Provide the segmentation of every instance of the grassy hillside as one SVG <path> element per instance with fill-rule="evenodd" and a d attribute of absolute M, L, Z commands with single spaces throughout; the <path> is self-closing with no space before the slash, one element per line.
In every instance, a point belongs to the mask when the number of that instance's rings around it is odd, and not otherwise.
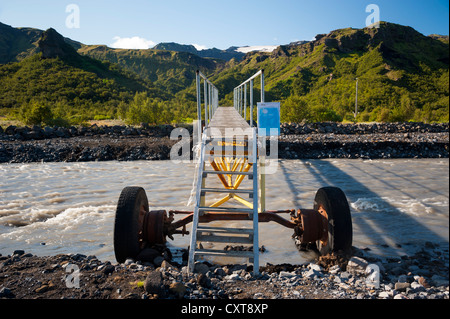
<path fill-rule="evenodd" d="M 14 28 L 10 26 L 0 23 L 0 64 L 11 62 L 15 62 L 19 61 L 25 57 L 34 54 L 38 52 L 36 43 L 40 36 L 43 31 L 35 29 L 27 28 Z"/>
<path fill-rule="evenodd" d="M 298 45 L 282 46 L 270 54 L 258 53 L 248 54 L 242 63 L 230 63 L 224 71 L 217 73 L 213 79 L 222 92 L 231 92 L 236 85 L 259 69 L 264 69 L 266 77 L 266 99 L 283 101 L 282 116 L 285 121 L 298 121 L 304 118 L 311 120 L 352 120 L 355 107 L 356 78 L 359 78 L 359 111 L 358 120 L 365 121 L 448 121 L 449 102 L 448 98 L 449 78 L 449 44 L 430 37 L 426 37 L 411 28 L 389 23 L 382 23 L 380 29 L 344 29 L 333 31 L 326 35 L 318 35 L 315 41 Z M 232 100 L 232 94 L 222 96 L 229 105 Z"/>
<path fill-rule="evenodd" d="M 449 47 L 448 36 L 424 36 L 411 28 L 389 23 L 381 23 L 380 29 L 341 29 L 317 36 L 316 40 L 281 46 L 271 53 L 250 52 L 243 59 L 226 61 L 200 57 L 192 53 L 160 50 L 135 50 L 113 49 L 103 46 L 86 46 L 61 36 L 54 30 L 16 29 L 0 23 L 0 111 L 0 115 L 14 116 L 28 122 L 40 122 L 43 117 L 73 123 L 95 118 L 121 118 L 133 123 L 145 122 L 160 123 L 190 121 L 196 117 L 195 73 L 197 69 L 208 75 L 220 91 L 221 105 L 231 105 L 233 88 L 262 68 L 266 72 L 266 101 L 282 101 L 282 121 L 349 121 L 354 119 L 356 77 L 359 84 L 357 121 L 406 121 L 449 122 Z M 255 83 L 255 94 L 260 90 L 259 83 Z"/>
<path fill-rule="evenodd" d="M 224 64 L 224 62 L 220 60 L 202 58 L 192 53 L 149 49 L 149 50 L 112 49 L 105 46 L 84 46 L 77 51 L 81 54 L 92 58 L 117 64 L 135 73 L 140 77 L 151 81 L 155 86 L 165 90 L 173 94 L 178 92 L 193 84 L 195 79 L 195 73 L 198 68 L 207 75 Z"/>
<path fill-rule="evenodd" d="M 19 62 L 0 65 L 0 106 L 4 113 L 8 110 L 26 121 L 31 112 L 40 107 L 42 112 L 49 108 L 53 119 L 63 119 L 70 122 L 77 122 L 96 117 L 116 117 L 120 108 L 133 100 L 137 92 L 144 92 L 148 97 L 168 100 L 174 96 L 154 87 L 150 81 L 143 80 L 134 74 L 119 67 L 109 62 L 103 62 L 87 57 L 79 55 L 72 46 L 66 44 L 62 36 L 52 29 L 41 34 L 38 44 L 41 52 L 26 58 Z"/>
<path fill-rule="evenodd" d="M 221 50 L 216 48 L 202 50 L 198 50 L 192 45 L 185 45 L 171 42 L 169 43 L 160 43 L 152 48 L 156 50 L 161 50 L 181 52 L 186 52 L 197 55 L 204 58 L 210 58 L 223 60 L 228 61 L 232 59 L 241 60 L 246 54 L 236 51 L 236 47 L 231 47 L 225 50 Z"/>

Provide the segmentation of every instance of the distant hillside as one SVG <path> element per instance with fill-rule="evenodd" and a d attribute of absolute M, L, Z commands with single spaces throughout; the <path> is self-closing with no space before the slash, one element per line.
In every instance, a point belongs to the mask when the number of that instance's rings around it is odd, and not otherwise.
<path fill-rule="evenodd" d="M 122 102 L 132 101 L 137 92 L 146 92 L 150 96 L 171 99 L 170 95 L 156 88 L 148 81 L 143 80 L 135 75 L 108 62 L 103 62 L 84 56 L 79 55 L 73 47 L 65 42 L 64 38 L 52 28 L 40 34 L 36 44 L 39 49 L 39 53 L 25 58 L 19 62 L 0 65 L 0 108 L 16 109 L 30 107 L 35 104 L 47 105 L 62 117 L 75 117 L 83 115 L 90 116 L 94 114 L 102 114 L 112 116 L 116 116 L 116 110 Z"/>
<path fill-rule="evenodd" d="M 197 69 L 201 70 L 204 74 L 209 74 L 224 65 L 224 61 L 211 59 L 205 59 L 191 53 L 159 50 L 151 49 L 147 50 L 113 49 L 106 46 L 100 46 L 84 45 L 77 52 L 81 54 L 98 60 L 116 63 L 125 68 L 135 73 L 140 77 L 151 81 L 156 86 L 173 94 L 185 89 L 193 84 L 195 79 L 195 73 Z"/>
<path fill-rule="evenodd" d="M 360 79 L 358 100 L 359 110 L 358 120 L 366 121 L 403 121 L 414 120 L 437 121 L 448 121 L 449 103 L 449 45 L 441 38 L 427 37 L 409 27 L 383 22 L 379 29 L 372 28 L 356 29 L 349 28 L 337 30 L 316 36 L 315 41 L 281 46 L 271 53 L 256 52 L 247 54 L 241 63 L 228 63 L 227 67 L 216 74 L 212 79 L 224 96 L 225 104 L 232 104 L 232 92 L 234 87 L 261 68 L 265 70 L 266 80 L 267 100 L 283 100 L 282 116 L 285 121 L 300 121 L 304 118 L 312 120 L 352 120 L 355 107 L 355 90 L 356 78 Z M 254 89 L 260 89 L 256 83 Z"/>
<path fill-rule="evenodd" d="M 197 55 L 204 58 L 208 58 L 219 59 L 228 61 L 232 59 L 235 59 L 239 61 L 246 55 L 241 52 L 236 51 L 237 47 L 231 47 L 226 50 L 222 50 L 215 48 L 202 50 L 198 50 L 192 45 L 184 45 L 176 43 L 170 42 L 172 43 L 160 43 L 156 45 L 153 49 L 158 50 L 163 50 L 181 52 L 186 52 Z"/>
<path fill-rule="evenodd" d="M 0 23 L 0 64 L 11 62 L 18 61 L 29 55 L 37 53 L 37 46 L 35 42 L 38 40 L 42 32 L 43 31 L 35 29 L 27 28 L 14 28 L 10 26 Z"/>
<path fill-rule="evenodd" d="M 205 59 L 194 53 L 186 53 L 185 50 L 179 50 L 182 52 L 154 50 L 141 50 L 113 49 L 103 45 L 84 45 L 68 38 L 63 38 L 65 42 L 77 50 L 79 54 L 90 57 L 97 60 L 106 61 L 110 63 L 115 63 L 128 70 L 138 75 L 142 79 L 151 81 L 154 85 L 160 89 L 171 93 L 175 93 L 188 87 L 192 84 L 195 78 L 195 72 L 198 68 L 207 75 L 224 65 L 224 61 L 213 59 Z M 40 52 L 38 45 L 39 40 L 44 31 L 36 29 L 26 28 L 16 28 L 0 23 L 0 64 L 12 62 L 17 62 Z M 242 52 L 237 55 L 243 56 Z M 191 47 L 196 51 L 195 47 Z"/>
<path fill-rule="evenodd" d="M 42 104 L 52 109 L 53 115 L 68 118 L 101 116 L 128 118 L 130 122 L 151 121 L 158 123 L 177 121 L 191 121 L 195 114 L 195 72 L 198 68 L 209 77 L 220 90 L 220 105 L 232 105 L 233 88 L 262 68 L 266 72 L 266 101 L 282 101 L 282 121 L 349 121 L 354 119 L 356 78 L 358 78 L 358 121 L 449 121 L 449 36 L 434 35 L 424 36 L 412 28 L 382 21 L 380 28 L 342 29 L 319 35 L 312 42 L 301 41 L 278 47 L 271 52 L 250 52 L 239 58 L 206 58 L 199 56 L 209 50 L 196 51 L 195 47 L 175 44 L 159 44 L 156 49 L 144 50 L 113 49 L 103 45 L 85 45 L 62 36 L 52 29 L 45 31 L 27 28 L 14 28 L 0 23 L 0 115 L 16 113 L 25 108 Z M 236 46 L 221 52 L 236 51 Z M 261 89 L 256 81 L 255 92 Z"/>
<path fill-rule="evenodd" d="M 42 30 L 31 28 L 14 28 L 0 22 L 0 64 L 5 64 L 5 63 L 21 61 L 25 58 L 35 54 L 39 52 L 38 45 L 38 41 L 44 31 Z M 81 43 L 72 40 L 68 38 L 63 39 L 72 46 L 77 49 L 81 47 Z"/>

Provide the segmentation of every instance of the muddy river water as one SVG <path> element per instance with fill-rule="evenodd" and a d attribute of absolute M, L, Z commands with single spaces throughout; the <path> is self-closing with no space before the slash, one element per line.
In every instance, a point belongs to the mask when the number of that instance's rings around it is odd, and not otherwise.
<path fill-rule="evenodd" d="M 115 262 L 112 240 L 116 204 L 121 191 L 125 186 L 141 186 L 145 188 L 152 209 L 163 209 L 194 210 L 187 205 L 190 196 L 195 168 L 194 164 L 176 164 L 169 161 L 148 161 L 120 162 L 107 162 L 75 163 L 0 164 L 0 254 L 7 255 L 18 249 L 42 256 L 63 253 L 81 253 L 87 255 L 96 255 L 99 259 Z M 312 208 L 316 191 L 323 186 L 339 186 L 346 194 L 351 208 L 353 228 L 353 245 L 359 248 L 369 248 L 372 253 L 383 256 L 396 256 L 415 251 L 419 244 L 429 241 L 449 247 L 449 159 L 344 160 L 279 160 L 277 173 L 266 177 L 266 208 L 270 210 L 301 208 Z M 260 265 L 285 263 L 299 264 L 314 258 L 313 254 L 298 251 L 291 237 L 293 231 L 273 222 L 260 224 L 260 244 L 268 250 L 260 255 Z M 171 246 L 187 248 L 189 244 L 189 236 L 175 235 L 175 241 L 168 241 Z"/>

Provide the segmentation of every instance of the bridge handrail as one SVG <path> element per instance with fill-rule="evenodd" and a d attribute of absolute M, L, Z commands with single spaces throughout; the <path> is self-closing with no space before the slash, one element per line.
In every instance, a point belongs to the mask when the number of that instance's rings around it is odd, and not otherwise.
<path fill-rule="evenodd" d="M 259 75 L 261 78 L 261 103 L 264 103 L 265 99 L 265 95 L 264 70 L 262 69 L 246 80 L 234 89 L 234 106 L 237 111 L 242 115 L 245 121 L 247 121 L 247 85 L 249 82 L 250 88 L 249 87 L 250 95 L 250 126 L 253 127 L 253 108 L 254 104 L 253 93 L 253 85 L 254 81 Z"/>
<path fill-rule="evenodd" d="M 210 80 L 201 72 L 198 69 L 196 73 L 197 100 L 198 122 L 198 136 L 201 140 L 202 132 L 202 110 L 201 87 L 201 79 L 203 79 L 204 89 L 204 118 L 204 126 L 206 129 L 213 116 L 218 107 L 219 101 L 219 97 L 218 90 Z"/>

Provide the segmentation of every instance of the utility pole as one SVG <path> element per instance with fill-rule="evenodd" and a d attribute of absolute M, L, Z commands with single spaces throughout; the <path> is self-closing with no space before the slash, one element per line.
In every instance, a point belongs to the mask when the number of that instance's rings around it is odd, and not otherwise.
<path fill-rule="evenodd" d="M 358 83 L 359 79 L 357 77 L 356 79 L 356 92 L 355 103 L 355 107 L 354 118 L 356 119 L 358 112 Z"/>

